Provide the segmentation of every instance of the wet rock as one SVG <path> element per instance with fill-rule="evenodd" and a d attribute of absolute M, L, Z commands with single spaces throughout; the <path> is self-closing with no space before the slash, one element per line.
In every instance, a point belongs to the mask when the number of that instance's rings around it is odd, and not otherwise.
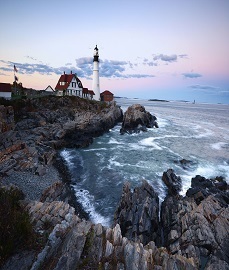
<path fill-rule="evenodd" d="M 173 169 L 168 169 L 167 171 L 163 173 L 162 179 L 165 184 L 168 188 L 168 194 L 171 195 L 176 195 L 180 192 L 182 187 L 182 183 L 181 178 L 174 173 Z"/>
<path fill-rule="evenodd" d="M 147 128 L 151 128 L 155 127 L 158 128 L 158 126 L 157 121 L 156 123 L 157 118 L 146 111 L 144 107 L 139 104 L 135 104 L 131 106 L 130 106 L 124 114 L 123 120 L 122 127 L 120 130 L 121 135 L 122 134 L 127 133 L 137 133 L 141 131 L 147 131 Z"/>
<path fill-rule="evenodd" d="M 194 161 L 189 160 L 185 159 L 180 159 L 182 160 L 176 160 L 173 162 L 179 165 L 184 169 L 186 170 L 191 169 L 189 168 L 196 164 Z"/>

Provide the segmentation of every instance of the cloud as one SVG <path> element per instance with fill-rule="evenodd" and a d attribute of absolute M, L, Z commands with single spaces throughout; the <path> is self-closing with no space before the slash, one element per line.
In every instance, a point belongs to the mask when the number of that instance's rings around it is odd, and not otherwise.
<path fill-rule="evenodd" d="M 182 75 L 186 78 L 195 78 L 202 77 L 202 75 L 198 73 L 195 73 L 191 72 L 189 73 L 182 73 Z"/>
<path fill-rule="evenodd" d="M 188 55 L 186 54 L 182 54 L 178 56 L 181 58 L 183 58 L 188 59 Z"/>
<path fill-rule="evenodd" d="M 207 85 L 200 85 L 196 84 L 198 85 L 192 85 L 188 87 L 192 89 L 195 91 L 201 92 L 209 94 L 219 94 L 220 92 L 221 91 L 222 91 L 219 87 Z"/>
<path fill-rule="evenodd" d="M 91 65 L 93 60 L 93 58 L 91 57 L 83 57 L 76 59 L 76 64 L 78 67 L 82 67 L 86 65 Z"/>
<path fill-rule="evenodd" d="M 157 66 L 159 65 L 155 62 L 151 62 L 153 61 L 146 63 L 150 66 Z"/>
<path fill-rule="evenodd" d="M 160 55 L 155 55 L 153 59 L 153 60 L 157 61 L 155 60 L 160 60 L 166 62 L 171 62 L 169 63 L 174 62 L 178 61 L 177 60 L 177 55 L 175 54 L 171 55 L 159 54 Z"/>
<path fill-rule="evenodd" d="M 74 66 L 70 63 L 65 64 L 65 66 L 57 67 L 53 67 L 47 64 L 39 63 L 16 63 L 8 61 L 0 60 L 4 65 L 4 67 L 0 67 L 0 71 L 7 72 L 13 72 L 14 65 L 16 66 L 19 74 L 33 74 L 37 72 L 42 75 L 50 75 L 55 74 L 60 75 L 64 73 L 64 72 L 68 74 L 71 72 L 76 73 L 79 78 L 83 78 L 90 79 L 93 73 L 93 57 L 83 57 L 76 59 L 75 58 L 76 66 Z M 126 74 L 128 68 L 132 68 L 136 64 L 129 61 L 111 60 L 105 60 L 100 60 L 100 77 L 112 78 L 141 78 L 154 77 L 154 75 L 144 74 Z M 153 63 L 149 62 L 148 65 L 154 65 Z"/>
<path fill-rule="evenodd" d="M 26 58 L 34 61 L 37 61 L 37 59 L 33 57 L 27 55 L 26 57 L 25 55 Z"/>

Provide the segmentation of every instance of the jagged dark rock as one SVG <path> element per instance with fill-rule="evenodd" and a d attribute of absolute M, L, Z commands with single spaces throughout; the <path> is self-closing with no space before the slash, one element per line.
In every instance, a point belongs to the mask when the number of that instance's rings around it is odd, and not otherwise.
<path fill-rule="evenodd" d="M 181 178 L 174 173 L 173 169 L 168 169 L 167 171 L 163 173 L 162 179 L 165 184 L 168 188 L 168 194 L 171 195 L 176 195 L 180 192 L 182 187 L 182 183 Z"/>
<path fill-rule="evenodd" d="M 173 162 L 179 165 L 184 169 L 188 169 L 186 170 L 190 169 L 190 167 L 196 164 L 194 161 L 185 159 L 180 159 L 182 160 L 176 160 Z"/>
<path fill-rule="evenodd" d="M 21 200 L 21 204 L 30 214 L 34 229 L 37 233 L 41 242 L 39 249 L 26 246 L 9 258 L 2 268 L 3 270 L 20 269 L 66 269 L 70 270 L 77 269 L 124 269 L 128 270 L 139 269 L 145 270 L 158 269 L 184 269 L 188 270 L 201 269 L 214 270 L 228 269 L 229 265 L 228 253 L 229 249 L 229 240 L 228 236 L 229 224 L 229 210 L 228 205 L 223 207 L 215 194 L 210 194 L 197 204 L 193 196 L 168 195 L 162 204 L 161 211 L 161 225 L 159 222 L 158 197 L 148 182 L 143 181 L 142 185 L 131 192 L 129 183 L 124 185 L 122 197 L 116 212 L 116 224 L 111 228 L 104 227 L 100 224 L 94 224 L 78 217 L 74 208 L 64 201 L 65 188 L 63 184 L 57 183 L 45 191 L 40 201 Z M 162 231 L 163 242 L 156 245 L 159 236 L 158 229 Z M 222 192 L 227 193 L 224 187 Z M 15 264 L 16 258 L 19 264 Z M 207 182 L 207 186 L 211 185 Z"/>
<path fill-rule="evenodd" d="M 151 128 L 155 127 L 158 128 L 158 125 L 156 121 L 158 119 L 145 110 L 144 106 L 143 106 L 139 104 L 135 104 L 131 106 L 130 106 L 124 114 L 122 126 L 120 130 L 121 135 L 122 134 L 127 133 L 137 133 L 141 131 L 147 131 L 147 128 Z"/>
<path fill-rule="evenodd" d="M 228 188 L 225 188 L 225 183 L 223 182 L 223 188 L 217 188 L 217 180 L 212 180 L 199 176 L 192 179 L 192 186 L 187 192 L 187 196 L 183 197 L 177 194 L 167 195 L 161 207 L 161 220 L 164 239 L 163 240 L 163 245 L 168 248 L 172 254 L 180 254 L 189 258 L 193 258 L 197 267 L 203 269 L 229 269 L 229 259 L 228 255 L 229 245 L 229 221 L 227 217 L 229 216 L 228 197 Z"/>
<path fill-rule="evenodd" d="M 122 269 L 131 270 L 172 269 L 176 266 L 176 269 L 183 269 L 192 270 L 196 269 L 193 260 L 179 255 L 172 255 L 164 248 L 157 248 L 152 240 L 144 246 L 139 241 L 133 242 L 122 236 L 121 230 L 118 223 L 112 228 L 108 228 L 104 227 L 100 224 L 93 224 L 89 221 L 81 220 L 75 213 L 74 209 L 68 204 L 62 201 L 49 201 L 51 192 L 59 197 L 59 184 L 52 187 L 54 193 L 49 191 L 46 192 L 47 198 L 43 197 L 43 202 L 33 201 L 21 201 L 21 204 L 30 214 L 34 229 L 37 233 L 41 242 L 40 246 L 37 250 L 32 247 L 25 247 L 21 250 L 17 252 L 5 262 L 1 270 L 38 269 L 72 270 L 77 269 Z M 146 187 L 148 191 L 152 192 L 151 187 Z M 14 260 L 18 260 L 16 265 Z M 54 190 L 56 186 L 56 193 Z"/>
<path fill-rule="evenodd" d="M 227 206 L 229 203 L 229 187 L 226 181 L 221 177 L 217 177 L 214 179 L 206 179 L 206 178 L 199 175 L 198 175 L 191 179 L 191 189 L 190 187 L 186 194 L 188 197 L 192 197 L 194 198 L 196 203 L 200 204 L 201 201 L 210 195 L 214 195 L 218 200 L 221 204 L 223 206 Z"/>
<path fill-rule="evenodd" d="M 156 241 L 158 244 L 160 240 L 159 219 L 159 199 L 157 194 L 152 187 L 148 182 L 144 180 L 141 186 L 134 188 L 134 192 L 131 192 L 129 182 L 125 183 L 122 194 L 120 202 L 115 213 L 114 220 L 114 224 L 119 224 L 123 235 L 129 239 L 135 241 L 140 240 L 144 245 L 151 241 Z"/>

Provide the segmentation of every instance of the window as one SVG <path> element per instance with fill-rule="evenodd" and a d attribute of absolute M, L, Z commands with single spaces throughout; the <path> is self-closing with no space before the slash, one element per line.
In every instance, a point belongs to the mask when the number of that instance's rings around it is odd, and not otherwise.
<path fill-rule="evenodd" d="M 76 88 L 76 82 L 72 82 L 72 87 L 75 88 Z"/>

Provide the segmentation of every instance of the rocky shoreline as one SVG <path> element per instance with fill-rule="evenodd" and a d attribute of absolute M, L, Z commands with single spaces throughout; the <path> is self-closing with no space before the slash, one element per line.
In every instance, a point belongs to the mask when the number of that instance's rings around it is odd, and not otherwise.
<path fill-rule="evenodd" d="M 0 186 L 13 184 L 19 186 L 27 197 L 19 203 L 22 208 L 29 213 L 33 228 L 40 245 L 26 246 L 15 251 L 2 266 L 2 270 L 29 269 L 36 270 L 43 269 L 67 270 L 79 269 L 134 270 L 191 269 L 224 270 L 229 269 L 229 207 L 229 190 L 228 185 L 222 178 L 206 179 L 200 175 L 192 179 L 192 185 L 184 197 L 179 195 L 181 187 L 181 179 L 171 169 L 163 173 L 162 179 L 168 188 L 168 194 L 160 208 L 158 195 L 146 180 L 141 185 L 132 191 L 129 182 L 124 185 L 120 202 L 115 213 L 114 225 L 110 228 L 90 222 L 87 215 L 75 199 L 69 184 L 71 178 L 66 165 L 58 152 L 62 147 L 83 147 L 92 142 L 94 136 L 99 136 L 113 126 L 122 119 L 122 110 L 114 104 L 107 105 L 63 97 L 58 99 L 52 98 L 30 101 L 19 108 L 15 107 L 0 107 L 0 134 L 1 138 L 0 151 Z M 127 133 L 146 131 L 146 127 L 156 126 L 156 119 L 149 114 L 138 104 L 135 120 L 126 114 L 124 118 L 132 120 L 127 123 Z M 13 115 L 18 119 L 15 123 Z"/>

